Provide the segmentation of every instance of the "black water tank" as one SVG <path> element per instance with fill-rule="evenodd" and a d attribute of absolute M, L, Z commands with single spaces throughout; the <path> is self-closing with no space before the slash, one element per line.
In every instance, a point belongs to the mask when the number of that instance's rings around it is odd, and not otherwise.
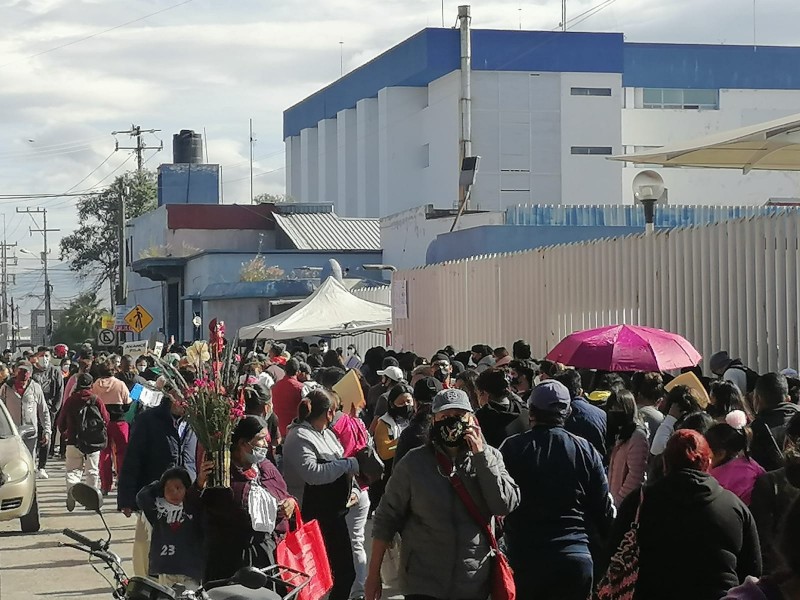
<path fill-rule="evenodd" d="M 173 162 L 176 164 L 201 164 L 204 162 L 203 155 L 203 148 L 202 135 L 191 130 L 181 130 L 180 133 L 173 135 Z"/>

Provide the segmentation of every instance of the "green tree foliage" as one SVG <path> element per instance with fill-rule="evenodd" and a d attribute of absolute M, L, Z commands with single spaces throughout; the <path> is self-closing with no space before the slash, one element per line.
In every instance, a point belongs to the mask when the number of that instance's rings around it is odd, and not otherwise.
<path fill-rule="evenodd" d="M 108 281 L 113 305 L 114 289 L 117 279 L 119 252 L 120 196 L 128 188 L 126 211 L 127 219 L 134 218 L 155 208 L 157 203 L 157 187 L 155 173 L 148 171 L 138 172 L 134 171 L 118 176 L 108 188 L 98 195 L 88 195 L 79 199 L 77 205 L 79 221 L 79 227 L 71 234 L 62 239 L 60 244 L 61 260 L 70 260 L 69 267 L 83 278 L 93 278 L 93 288 L 98 291 L 104 283 Z"/>
<path fill-rule="evenodd" d="M 295 201 L 293 198 L 284 194 L 278 194 L 262 193 L 254 196 L 254 202 L 257 204 L 265 203 L 278 204 L 294 203 Z"/>
<path fill-rule="evenodd" d="M 55 343 L 64 343 L 71 347 L 79 345 L 88 339 L 94 340 L 99 332 L 101 316 L 105 311 L 101 308 L 97 293 L 92 291 L 81 294 L 66 307 L 52 338 Z"/>

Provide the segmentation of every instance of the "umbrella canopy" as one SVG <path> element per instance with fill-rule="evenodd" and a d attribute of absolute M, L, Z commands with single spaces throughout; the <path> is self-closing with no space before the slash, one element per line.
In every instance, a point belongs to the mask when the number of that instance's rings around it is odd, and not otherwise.
<path fill-rule="evenodd" d="M 658 329 L 629 325 L 615 325 L 601 328 L 576 332 L 566 337 L 547 355 L 547 359 L 574 367 L 613 371 L 644 371 L 659 372 L 698 365 L 702 357 L 692 345 L 681 336 Z"/>
<path fill-rule="evenodd" d="M 746 127 L 713 134 L 693 140 L 640 153 L 607 157 L 611 160 L 623 161 L 635 164 L 659 164 L 665 166 L 741 169 L 745 174 L 752 170 L 774 170 L 793 171 L 800 170 L 800 113 L 783 118 Z"/>

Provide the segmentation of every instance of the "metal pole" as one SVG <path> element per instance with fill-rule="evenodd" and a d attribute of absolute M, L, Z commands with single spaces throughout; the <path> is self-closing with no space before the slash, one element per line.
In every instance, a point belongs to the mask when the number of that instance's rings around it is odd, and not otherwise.
<path fill-rule="evenodd" d="M 562 0 L 562 10 L 561 27 L 562 31 L 567 31 L 567 4 L 566 0 Z"/>
<path fill-rule="evenodd" d="M 458 167 L 460 172 L 461 163 L 465 157 L 472 156 L 471 135 L 471 26 L 471 11 L 469 5 L 458 6 L 458 17 L 460 24 L 461 68 L 461 96 L 460 100 L 461 132 L 461 154 Z M 466 196 L 459 197 L 457 207 L 461 206 L 467 200 Z"/>
<path fill-rule="evenodd" d="M 11 299 L 10 305 L 11 311 L 11 347 L 12 351 L 16 351 L 16 338 L 15 315 L 15 309 L 14 300 L 12 296 Z"/>
<path fill-rule="evenodd" d="M 53 328 L 51 302 L 51 289 L 48 272 L 48 253 L 47 234 L 48 230 L 47 225 L 47 212 L 45 208 L 43 212 L 43 234 L 44 248 L 42 256 L 45 292 L 45 328 L 44 345 L 48 346 L 53 332 Z"/>
<path fill-rule="evenodd" d="M 252 117 L 249 121 L 250 133 L 250 195 L 250 199 L 252 205 L 254 203 L 253 182 L 253 122 Z"/>
<path fill-rule="evenodd" d="M 119 194 L 119 210 L 118 265 L 118 277 L 117 304 L 123 306 L 127 305 L 127 285 L 126 262 L 125 232 L 126 218 L 126 200 L 127 190 L 123 188 Z"/>

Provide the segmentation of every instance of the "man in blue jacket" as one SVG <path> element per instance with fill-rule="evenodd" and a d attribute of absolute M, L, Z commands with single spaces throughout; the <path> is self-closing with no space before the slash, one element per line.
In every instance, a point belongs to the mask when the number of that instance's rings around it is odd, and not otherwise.
<path fill-rule="evenodd" d="M 508 557 L 513 568 L 518 597 L 540 600 L 585 600 L 591 593 L 593 582 L 593 561 L 589 548 L 591 535 L 607 536 L 613 519 L 613 506 L 601 457 L 588 441 L 564 430 L 564 424 L 570 413 L 571 397 L 567 388 L 557 380 L 547 380 L 533 389 L 528 404 L 532 429 L 525 433 L 508 438 L 500 448 L 507 470 L 520 487 L 522 503 L 505 518 L 505 537 Z"/>
<path fill-rule="evenodd" d="M 128 448 L 118 482 L 118 509 L 128 517 L 139 510 L 136 500 L 137 493 L 147 485 L 160 478 L 167 469 L 177 466 L 186 468 L 193 482 L 196 476 L 197 437 L 185 419 L 185 409 L 178 401 L 177 391 L 168 389 L 168 383 L 164 390 L 171 395 L 164 396 L 159 406 L 141 413 L 135 420 L 130 435 Z M 139 515 L 134 542 L 133 562 L 135 576 L 147 576 L 149 545 L 149 540 L 143 516 Z"/>
<path fill-rule="evenodd" d="M 567 388 L 571 398 L 570 413 L 563 427 L 569 432 L 585 439 L 591 443 L 605 461 L 607 456 L 606 438 L 607 430 L 607 416 L 604 410 L 591 404 L 583 395 L 580 373 L 573 369 L 568 369 L 554 378 Z"/>

